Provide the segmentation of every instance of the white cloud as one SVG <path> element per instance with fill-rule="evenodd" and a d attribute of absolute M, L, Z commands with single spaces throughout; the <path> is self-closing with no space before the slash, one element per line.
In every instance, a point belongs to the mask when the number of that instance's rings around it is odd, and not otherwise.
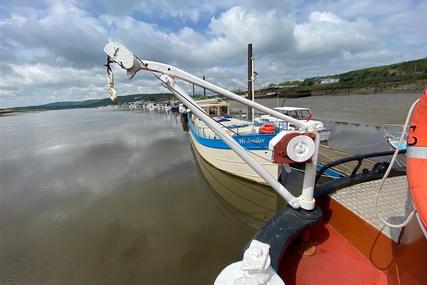
<path fill-rule="evenodd" d="M 103 4 L 107 7 L 107 12 L 112 15 L 128 15 L 137 12 L 144 14 L 152 18 L 176 18 L 182 20 L 189 20 L 193 22 L 197 22 L 201 18 L 202 14 L 207 14 L 211 15 L 218 11 L 232 7 L 237 1 L 228 0 L 218 1 L 206 1 L 184 0 L 177 1 L 161 0 L 149 0 L 139 1 L 135 0 L 109 1 L 103 1 Z"/>
<path fill-rule="evenodd" d="M 299 52 L 311 54 L 323 54 L 338 53 L 342 51 L 356 52 L 365 50 L 374 47 L 377 41 L 376 36 L 376 31 L 368 21 L 362 19 L 358 19 L 353 22 L 343 20 L 331 12 L 312 12 L 307 22 L 295 25 L 294 34 L 296 41 L 296 47 Z"/>
<path fill-rule="evenodd" d="M 273 10 L 268 11 L 264 13 L 258 13 L 238 6 L 226 11 L 217 18 L 213 18 L 209 26 L 210 30 L 214 36 L 212 40 L 208 45 L 211 50 L 220 52 L 232 56 L 245 51 L 247 43 L 253 43 L 259 52 L 277 53 L 292 46 L 292 29 L 293 25 L 292 20 L 286 16 L 282 16 Z"/>
<path fill-rule="evenodd" d="M 248 43 L 253 42 L 256 61 L 255 68 L 259 74 L 256 82 L 257 86 L 289 79 L 329 74 L 366 66 L 389 63 L 426 56 L 426 31 L 422 25 L 427 9 L 427 3 L 412 4 L 407 1 L 399 1 L 395 6 L 382 1 L 363 0 L 359 1 L 340 0 L 332 2 L 320 0 L 301 5 L 296 1 L 243 1 L 237 6 L 236 1 L 219 1 L 201 3 L 191 0 L 177 1 L 120 1 L 93 2 L 89 0 L 84 2 L 64 1 L 40 1 L 36 3 L 21 1 L 1 7 L 4 16 L 0 17 L 0 32 L 3 38 L 0 44 L 1 61 L 0 68 L 0 106 L 26 105 L 61 100 L 74 100 L 105 97 L 104 59 L 103 46 L 109 40 L 120 41 L 141 58 L 169 63 L 201 76 L 205 75 L 213 82 L 230 89 L 246 88 L 246 48 Z M 140 73 L 133 81 L 127 81 L 123 72 L 116 72 L 117 88 L 120 94 L 139 92 L 165 92 L 149 74 Z M 106 7 L 98 12 L 88 7 L 94 3 Z M 168 26 L 162 26 L 164 22 L 178 26 L 172 29 Z"/>

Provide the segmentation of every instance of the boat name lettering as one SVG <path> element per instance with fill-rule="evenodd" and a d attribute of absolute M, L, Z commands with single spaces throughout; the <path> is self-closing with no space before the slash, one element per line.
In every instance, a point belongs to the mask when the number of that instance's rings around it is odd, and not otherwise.
<path fill-rule="evenodd" d="M 265 140 L 265 138 L 255 137 L 257 138 L 239 138 L 238 141 L 240 144 L 248 144 L 252 143 L 259 144 L 263 144 Z"/>

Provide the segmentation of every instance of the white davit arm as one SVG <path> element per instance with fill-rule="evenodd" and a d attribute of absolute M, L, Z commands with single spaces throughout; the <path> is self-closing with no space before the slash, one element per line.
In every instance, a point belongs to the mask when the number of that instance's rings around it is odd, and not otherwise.
<path fill-rule="evenodd" d="M 205 113 L 201 111 L 196 102 L 181 88 L 175 82 L 173 76 L 195 84 L 228 97 L 279 118 L 294 124 L 302 129 L 313 132 L 310 125 L 270 109 L 264 106 L 248 100 L 217 86 L 212 84 L 174 67 L 156 62 L 147 61 L 143 61 L 136 57 L 123 46 L 117 43 L 108 43 L 104 49 L 108 56 L 107 71 L 109 68 L 109 63 L 114 62 L 118 63 L 121 67 L 127 70 L 128 77 L 132 78 L 140 69 L 163 74 L 159 78 L 162 83 L 171 91 L 197 116 L 213 131 L 238 155 L 276 191 L 280 195 L 288 202 L 290 206 L 296 209 L 301 208 L 307 210 L 312 210 L 315 206 L 315 202 L 313 194 L 316 172 L 317 155 L 319 146 L 319 134 L 316 132 L 315 147 L 315 152 L 313 156 L 313 162 L 306 164 L 302 194 L 297 198 L 290 193 L 285 187 L 276 180 L 239 144 L 210 117 Z M 115 94 L 114 85 L 110 84 L 110 92 Z"/>
<path fill-rule="evenodd" d="M 270 115 L 277 118 L 284 120 L 306 131 L 316 132 L 318 131 L 315 125 L 308 122 L 301 121 L 271 109 L 255 102 L 242 97 L 227 90 L 204 80 L 173 66 L 148 60 L 142 60 L 133 55 L 128 49 L 121 44 L 116 42 L 109 42 L 104 49 L 105 53 L 115 62 L 116 62 L 123 68 L 127 70 L 129 77 L 132 77 L 141 69 L 163 74 L 171 76 L 173 78 L 178 78 L 188 82 L 207 89 L 211 91 L 225 96 L 231 99 Z"/>

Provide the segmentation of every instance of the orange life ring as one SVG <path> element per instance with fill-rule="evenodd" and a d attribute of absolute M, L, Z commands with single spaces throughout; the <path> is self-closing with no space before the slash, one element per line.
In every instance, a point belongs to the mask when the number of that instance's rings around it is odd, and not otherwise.
<path fill-rule="evenodd" d="M 414 204 L 421 221 L 426 228 L 427 226 L 427 88 L 415 107 L 410 124 L 407 142 L 407 175 L 409 186 Z"/>
<path fill-rule="evenodd" d="M 259 132 L 261 134 L 273 134 L 275 132 L 275 128 L 276 128 L 274 124 L 268 123 L 269 124 L 264 124 L 260 127 Z"/>

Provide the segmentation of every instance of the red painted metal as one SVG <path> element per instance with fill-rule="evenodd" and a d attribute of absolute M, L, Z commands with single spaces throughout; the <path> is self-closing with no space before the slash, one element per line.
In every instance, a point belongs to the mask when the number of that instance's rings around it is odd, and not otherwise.
<path fill-rule="evenodd" d="M 316 253 L 311 256 L 305 256 L 297 249 L 299 244 L 294 244 L 290 246 L 284 255 L 279 270 L 279 274 L 287 285 L 298 284 L 314 284 L 318 285 L 325 284 L 345 284 L 349 285 L 356 284 L 387 284 L 387 277 L 385 273 L 372 265 L 372 263 L 344 238 L 341 234 L 330 225 L 326 224 L 312 230 L 311 237 L 316 247 Z"/>
<path fill-rule="evenodd" d="M 427 158 L 411 157 L 407 157 L 407 174 L 409 185 L 414 203 L 420 217 L 420 219 L 425 227 L 427 227 Z M 427 88 L 414 110 L 411 121 L 409 134 L 408 135 L 408 153 L 410 148 L 415 147 L 427 147 Z"/>
<path fill-rule="evenodd" d="M 306 133 L 290 133 L 286 135 L 274 146 L 273 153 L 273 161 L 274 163 L 283 164 L 295 163 L 293 160 L 288 157 L 287 150 L 287 146 L 291 139 L 295 138 L 297 136 L 307 136 L 315 140 L 315 136 L 313 133 L 309 132 L 304 132 Z M 311 162 L 310 158 L 307 162 Z"/>

